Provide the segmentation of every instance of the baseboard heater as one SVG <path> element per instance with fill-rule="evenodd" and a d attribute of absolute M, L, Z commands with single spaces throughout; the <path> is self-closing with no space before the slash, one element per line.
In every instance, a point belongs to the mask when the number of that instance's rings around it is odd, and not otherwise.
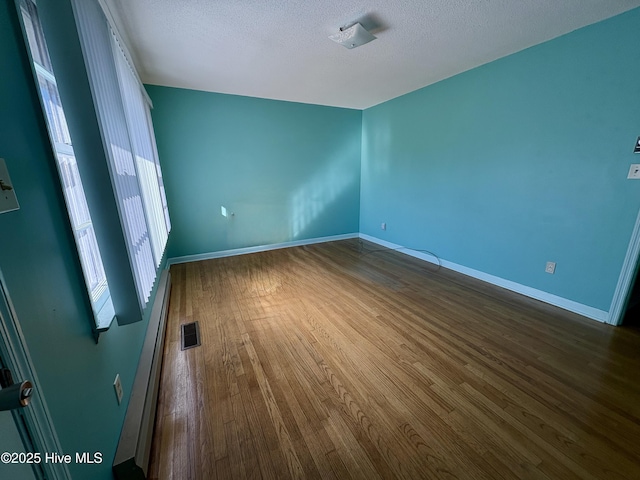
<path fill-rule="evenodd" d="M 120 438 L 113 463 L 113 471 L 117 480 L 145 480 L 147 476 L 156 411 L 162 361 L 171 282 L 169 270 L 164 270 L 161 274 L 158 288 L 152 308 L 151 315 L 126 414 Z"/>

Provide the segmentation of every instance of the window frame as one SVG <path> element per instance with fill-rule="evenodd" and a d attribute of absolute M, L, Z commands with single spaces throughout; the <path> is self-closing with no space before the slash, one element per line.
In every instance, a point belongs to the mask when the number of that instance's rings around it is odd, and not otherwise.
<path fill-rule="evenodd" d="M 111 299 L 108 281 L 87 202 L 80 173 L 77 167 L 77 158 L 73 147 L 72 134 L 69 129 L 64 106 L 59 90 L 42 25 L 36 0 L 16 0 L 15 2 L 37 94 L 44 119 L 55 162 L 69 223 L 74 239 L 75 249 L 82 271 L 85 288 L 93 314 L 92 329 L 96 332 L 107 331 L 115 317 L 115 312 Z M 42 82 L 46 83 L 50 93 L 54 89 L 56 99 L 44 96 Z M 76 222 L 79 212 L 86 216 L 83 222 Z M 70 174 L 74 179 L 75 185 L 68 184 Z M 57 116 L 53 114 L 51 107 L 57 107 Z M 29 29 L 33 34 L 33 39 L 28 33 Z M 97 282 L 91 282 L 95 276 Z M 62 161 L 65 156 L 68 160 Z"/>

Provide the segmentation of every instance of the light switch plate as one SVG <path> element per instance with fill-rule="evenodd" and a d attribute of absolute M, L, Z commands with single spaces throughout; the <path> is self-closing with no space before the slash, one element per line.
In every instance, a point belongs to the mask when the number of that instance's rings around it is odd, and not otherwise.
<path fill-rule="evenodd" d="M 11 181 L 5 160 L 0 157 L 0 213 L 10 212 L 19 209 L 19 206 L 13 185 Z"/>
<path fill-rule="evenodd" d="M 630 168 L 627 179 L 640 179 L 640 164 L 631 164 Z"/>
<path fill-rule="evenodd" d="M 123 396 L 123 389 L 121 381 L 120 376 L 121 375 L 117 374 L 114 381 L 114 384 L 113 384 L 118 404 L 121 404 Z"/>

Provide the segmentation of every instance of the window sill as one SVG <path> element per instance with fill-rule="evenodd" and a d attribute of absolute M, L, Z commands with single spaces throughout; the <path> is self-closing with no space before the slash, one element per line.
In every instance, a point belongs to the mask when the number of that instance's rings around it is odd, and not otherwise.
<path fill-rule="evenodd" d="M 109 329 L 115 318 L 115 313 L 113 305 L 110 297 L 109 296 L 98 312 L 94 314 L 95 318 L 95 322 L 96 332 L 99 333 L 105 332 Z"/>

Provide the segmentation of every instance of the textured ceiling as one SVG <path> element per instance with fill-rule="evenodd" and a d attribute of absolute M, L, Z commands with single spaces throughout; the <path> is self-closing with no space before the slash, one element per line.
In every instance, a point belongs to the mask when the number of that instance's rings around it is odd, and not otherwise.
<path fill-rule="evenodd" d="M 639 0 L 316 0 L 105 0 L 131 50 L 142 80 L 146 83 L 290 101 L 363 109 L 628 10 L 640 6 Z M 327 38 L 341 27 L 360 19 L 378 38 L 370 43 L 350 51 Z"/>

